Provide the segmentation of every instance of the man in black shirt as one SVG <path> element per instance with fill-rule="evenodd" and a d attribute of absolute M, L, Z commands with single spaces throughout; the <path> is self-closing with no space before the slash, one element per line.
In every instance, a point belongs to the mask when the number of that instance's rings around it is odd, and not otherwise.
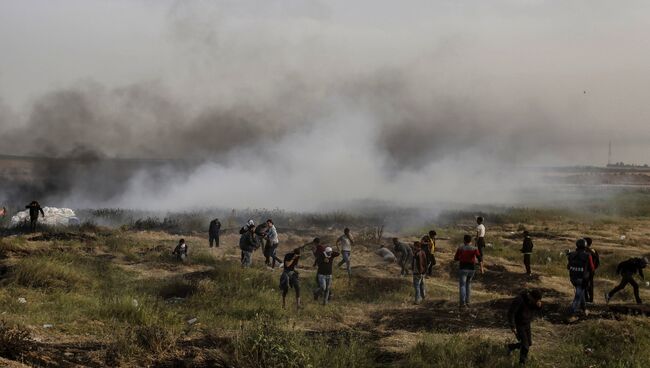
<path fill-rule="evenodd" d="M 24 208 L 29 209 L 30 221 L 30 227 L 32 231 L 36 231 L 36 226 L 39 215 L 39 211 L 41 215 L 45 216 L 44 212 L 40 205 L 37 201 L 33 201 Z"/>
<path fill-rule="evenodd" d="M 317 276 L 319 288 L 314 291 L 314 299 L 318 300 L 319 296 L 323 293 L 323 305 L 327 304 L 329 300 L 332 278 L 332 271 L 334 259 L 339 256 L 339 252 L 333 251 L 331 247 L 326 247 L 324 251 L 316 254 Z"/>
<path fill-rule="evenodd" d="M 533 243 L 528 231 L 524 231 L 523 234 L 524 238 L 521 251 L 523 255 L 523 259 L 526 270 L 527 275 L 529 276 L 532 274 L 531 269 L 531 257 L 533 249 Z"/>
<path fill-rule="evenodd" d="M 628 283 L 633 286 L 635 299 L 637 304 L 643 304 L 639 294 L 639 287 L 633 276 L 638 273 L 642 279 L 644 279 L 643 268 L 647 267 L 648 261 L 646 258 L 632 258 L 620 263 L 617 268 L 617 274 L 620 274 L 622 278 L 620 284 L 613 289 L 608 293 L 604 294 L 607 304 L 615 293 L 625 288 Z"/>
<path fill-rule="evenodd" d="M 299 247 L 290 252 L 285 255 L 283 265 L 283 271 L 280 278 L 280 288 L 282 291 L 282 305 L 284 310 L 286 307 L 286 298 L 290 287 L 294 289 L 296 294 L 296 307 L 301 309 L 299 274 L 295 269 L 297 266 L 300 258 L 301 250 Z"/>
<path fill-rule="evenodd" d="M 538 290 L 533 290 L 523 292 L 514 299 L 508 311 L 508 320 L 510 328 L 517 338 L 518 342 L 507 346 L 508 354 L 517 349 L 520 349 L 520 355 L 519 364 L 523 367 L 526 363 L 529 349 L 532 344 L 531 326 L 531 322 L 534 316 L 535 312 L 541 308 L 542 293 Z"/>
<path fill-rule="evenodd" d="M 213 243 L 215 243 L 216 247 L 219 247 L 219 239 L 221 224 L 219 220 L 215 219 L 210 222 L 209 229 L 209 245 L 211 249 L 213 247 Z"/>

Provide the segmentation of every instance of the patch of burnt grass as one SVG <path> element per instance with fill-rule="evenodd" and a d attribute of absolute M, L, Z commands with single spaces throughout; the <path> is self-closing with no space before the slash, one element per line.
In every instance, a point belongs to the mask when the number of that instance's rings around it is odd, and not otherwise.
<path fill-rule="evenodd" d="M 30 349 L 31 339 L 30 332 L 24 327 L 20 325 L 16 325 L 8 324 L 5 320 L 0 320 L 0 356 L 9 359 L 17 359 L 19 358 Z"/>

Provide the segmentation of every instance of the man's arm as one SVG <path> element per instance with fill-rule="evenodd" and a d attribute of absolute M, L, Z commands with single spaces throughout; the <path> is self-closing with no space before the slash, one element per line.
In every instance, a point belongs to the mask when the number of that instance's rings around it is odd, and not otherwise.
<path fill-rule="evenodd" d="M 593 263 L 593 258 L 590 254 L 588 258 L 589 262 L 589 266 L 592 273 L 593 272 L 595 271 L 594 261 Z"/>
<path fill-rule="evenodd" d="M 641 268 L 639 268 L 638 271 L 639 274 L 642 279 L 645 280 L 643 272 L 643 269 Z"/>
<path fill-rule="evenodd" d="M 43 217 L 45 216 L 43 209 L 39 206 L 39 210 Z"/>
<path fill-rule="evenodd" d="M 459 261 L 460 259 L 460 248 L 458 248 L 454 256 L 454 261 Z"/>

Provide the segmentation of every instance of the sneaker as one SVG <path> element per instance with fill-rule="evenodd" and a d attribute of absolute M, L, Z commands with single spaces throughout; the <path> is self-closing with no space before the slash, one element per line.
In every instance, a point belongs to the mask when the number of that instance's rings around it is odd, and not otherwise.
<path fill-rule="evenodd" d="M 611 296 L 608 294 L 610 293 L 605 293 L 604 295 L 606 303 L 607 304 L 609 304 L 609 300 L 610 302 Z"/>
<path fill-rule="evenodd" d="M 588 317 L 590 313 L 591 312 L 587 309 L 585 309 L 584 312 L 585 317 Z"/>

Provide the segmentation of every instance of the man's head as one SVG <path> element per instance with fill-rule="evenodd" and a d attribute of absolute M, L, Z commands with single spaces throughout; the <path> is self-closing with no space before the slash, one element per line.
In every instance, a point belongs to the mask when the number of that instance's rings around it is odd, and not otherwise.
<path fill-rule="evenodd" d="M 269 227 L 274 225 L 274 224 L 272 219 L 268 219 L 267 218 L 266 223 Z"/>
<path fill-rule="evenodd" d="M 215 218 L 214 221 L 217 222 L 219 221 L 218 218 Z"/>
<path fill-rule="evenodd" d="M 436 237 L 437 234 L 435 230 L 430 230 L 428 233 L 429 237 L 433 238 L 432 239 Z"/>
<path fill-rule="evenodd" d="M 585 249 L 586 247 L 587 242 L 583 239 L 581 238 L 576 241 L 576 249 Z"/>
<path fill-rule="evenodd" d="M 477 220 L 477 224 L 482 224 L 484 220 L 482 216 L 478 216 L 480 217 L 477 217 L 476 222 Z"/>
<path fill-rule="evenodd" d="M 593 240 L 589 237 L 584 237 L 585 243 L 586 241 L 586 246 L 589 247 L 592 245 Z"/>
<path fill-rule="evenodd" d="M 345 228 L 344 230 L 344 234 L 347 235 L 351 234 L 350 233 L 350 229 L 349 228 Z"/>
<path fill-rule="evenodd" d="M 250 226 L 255 226 L 255 224 L 253 220 L 254 219 L 249 219 L 247 223 L 247 224 L 250 228 Z"/>
<path fill-rule="evenodd" d="M 526 229 L 524 232 L 523 230 L 523 235 L 524 237 L 528 237 L 529 235 L 529 233 Z"/>
<path fill-rule="evenodd" d="M 318 238 L 314 238 L 312 242 L 313 244 L 318 245 L 320 244 L 320 239 Z"/>
<path fill-rule="evenodd" d="M 182 237 L 179 241 L 179 244 L 181 244 L 185 243 L 184 237 L 183 239 Z"/>
<path fill-rule="evenodd" d="M 644 268 L 648 265 L 649 261 L 647 257 L 643 257 L 642 259 L 641 257 L 641 261 L 640 264 L 642 268 Z"/>
<path fill-rule="evenodd" d="M 468 244 L 471 243 L 472 239 L 471 235 L 466 234 L 463 238 L 464 244 Z"/>
<path fill-rule="evenodd" d="M 392 239 L 393 244 L 397 245 L 399 243 L 399 239 L 395 237 L 393 238 Z"/>
<path fill-rule="evenodd" d="M 297 248 L 293 250 L 293 253 L 296 255 L 300 255 L 301 253 L 301 248 Z"/>
<path fill-rule="evenodd" d="M 421 243 L 419 241 L 415 241 L 414 243 L 413 241 L 413 248 L 417 250 L 420 249 L 421 249 Z"/>
<path fill-rule="evenodd" d="M 332 255 L 332 248 L 330 247 L 326 247 L 324 251 L 324 253 L 325 257 L 330 258 Z"/>
<path fill-rule="evenodd" d="M 537 289 L 533 289 L 529 294 L 531 298 L 537 306 L 537 307 L 541 307 L 542 303 L 541 301 L 542 299 L 542 293 L 541 291 Z"/>

